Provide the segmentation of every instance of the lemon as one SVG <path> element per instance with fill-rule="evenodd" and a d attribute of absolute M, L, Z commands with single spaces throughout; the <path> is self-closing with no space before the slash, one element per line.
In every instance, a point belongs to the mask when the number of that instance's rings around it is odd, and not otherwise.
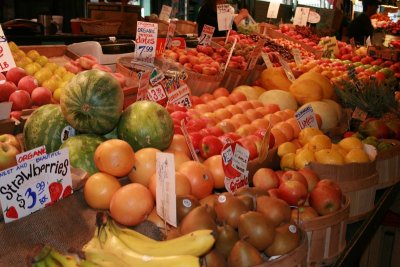
<path fill-rule="evenodd" d="M 302 169 L 311 162 L 316 160 L 315 159 L 314 152 L 308 149 L 306 149 L 302 148 L 304 149 L 299 149 L 296 153 L 294 161 L 294 163 L 296 170 L 298 170 Z"/>
<path fill-rule="evenodd" d="M 285 142 L 281 144 L 278 147 L 277 153 L 279 157 L 283 157 L 285 154 L 290 153 L 295 153 L 298 148 L 294 143 L 290 142 Z"/>
<path fill-rule="evenodd" d="M 315 152 L 320 150 L 323 149 L 328 149 L 332 147 L 332 143 L 330 138 L 327 136 L 323 134 L 321 135 L 316 135 L 312 137 L 308 143 L 308 147 L 311 151 Z"/>
<path fill-rule="evenodd" d="M 332 149 L 322 149 L 314 153 L 315 158 L 317 162 L 323 164 L 342 165 L 345 163 L 344 158 L 340 152 L 338 150 L 334 149 L 330 148 Z"/>
<path fill-rule="evenodd" d="M 341 140 L 338 144 L 340 147 L 348 151 L 349 151 L 352 149 L 357 148 L 361 149 L 363 148 L 363 144 L 361 140 L 356 137 L 352 136 L 348 137 L 347 137 Z"/>
<path fill-rule="evenodd" d="M 295 168 L 294 162 L 295 156 L 297 154 L 293 153 L 287 153 L 281 158 L 280 163 L 280 168 L 283 170 L 294 170 Z"/>
<path fill-rule="evenodd" d="M 305 128 L 301 130 L 299 134 L 298 139 L 301 145 L 303 145 L 303 146 L 310 141 L 313 136 L 318 135 L 322 135 L 323 133 L 322 131 L 316 128 Z"/>
<path fill-rule="evenodd" d="M 358 148 L 353 148 L 355 149 L 351 149 L 346 155 L 345 158 L 345 162 L 348 163 L 366 163 L 370 162 L 370 159 L 367 153 L 362 149 Z"/>

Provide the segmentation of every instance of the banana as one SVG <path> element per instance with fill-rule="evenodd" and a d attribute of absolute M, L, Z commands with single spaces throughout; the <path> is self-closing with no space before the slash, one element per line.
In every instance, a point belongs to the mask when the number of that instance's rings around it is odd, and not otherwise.
<path fill-rule="evenodd" d="M 44 261 L 45 261 L 46 267 L 60 267 L 60 266 L 56 260 L 49 256 L 47 256 Z"/>
<path fill-rule="evenodd" d="M 35 267 L 46 267 L 46 264 L 44 260 L 40 261 L 35 263 L 34 262 L 32 266 Z"/>
<path fill-rule="evenodd" d="M 54 249 L 53 248 L 48 256 L 49 257 L 51 257 L 57 262 L 63 267 L 78 267 L 77 261 L 72 257 L 70 256 L 61 254 L 61 253 Z M 60 265 L 56 265 L 59 266 L 61 266 Z"/>
<path fill-rule="evenodd" d="M 185 255 L 167 256 L 159 257 L 140 254 L 130 249 L 115 235 L 111 232 L 110 228 L 106 226 L 99 231 L 99 235 L 95 236 L 99 241 L 101 249 L 97 248 L 96 249 L 97 243 L 92 241 L 92 245 L 84 247 L 86 259 L 100 266 L 131 267 L 129 266 L 142 267 L 162 267 L 166 266 L 181 267 L 200 267 L 200 263 L 199 258 L 191 255 Z M 119 261 L 113 265 L 109 264 L 117 260 Z"/>
<path fill-rule="evenodd" d="M 133 235 L 126 234 L 126 231 L 117 231 L 111 222 L 110 228 L 126 246 L 137 253 L 144 254 L 151 256 L 160 256 L 183 255 L 201 256 L 211 249 L 215 241 L 215 239 L 212 234 L 212 230 L 198 230 L 171 240 L 151 242 L 147 242 L 137 238 Z"/>

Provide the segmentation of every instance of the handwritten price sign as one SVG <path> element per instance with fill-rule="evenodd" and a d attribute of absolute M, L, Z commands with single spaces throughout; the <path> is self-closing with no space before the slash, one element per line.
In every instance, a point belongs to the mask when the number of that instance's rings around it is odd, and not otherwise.
<path fill-rule="evenodd" d="M 5 72 L 16 66 L 10 49 L 8 45 L 7 40 L 5 36 L 2 28 L 0 24 L 0 72 Z"/>
<path fill-rule="evenodd" d="M 318 124 L 314 113 L 311 105 L 308 105 L 303 109 L 295 113 L 295 116 L 300 129 L 311 128 L 317 128 L 318 130 Z"/>
<path fill-rule="evenodd" d="M 233 7 L 228 4 L 220 4 L 218 5 L 217 6 L 217 14 L 218 30 L 220 31 L 224 31 L 232 29 L 233 17 L 234 11 Z"/>
<path fill-rule="evenodd" d="M 201 34 L 198 41 L 199 45 L 209 45 L 211 42 L 213 34 L 215 30 L 215 27 L 205 24 L 203 27 Z"/>
<path fill-rule="evenodd" d="M 295 13 L 294 17 L 293 22 L 294 25 L 305 26 L 307 25 L 309 15 L 310 11 L 310 8 L 300 7 L 296 7 Z"/>
<path fill-rule="evenodd" d="M 0 172 L 0 199 L 5 221 L 7 223 L 28 215 L 47 206 L 51 205 L 60 199 L 64 198 L 72 193 L 70 166 L 68 150 L 69 149 L 65 148 L 49 154 L 38 156 L 19 165 Z"/>
<path fill-rule="evenodd" d="M 167 101 L 167 96 L 165 91 L 162 85 L 157 85 L 157 86 L 149 88 L 147 94 L 148 99 L 149 99 L 154 102 L 156 102 L 160 104 L 162 104 Z"/>
<path fill-rule="evenodd" d="M 157 34 L 158 28 L 158 24 L 154 23 L 146 22 L 142 21 L 138 21 L 137 24 L 136 42 L 135 53 L 135 57 L 140 60 L 147 62 L 154 63 L 154 58 L 156 54 Z"/>

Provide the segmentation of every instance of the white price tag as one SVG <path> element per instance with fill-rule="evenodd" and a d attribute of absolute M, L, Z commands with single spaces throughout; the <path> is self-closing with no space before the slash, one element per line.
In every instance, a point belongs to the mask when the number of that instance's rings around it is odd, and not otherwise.
<path fill-rule="evenodd" d="M 5 72 L 16 66 L 15 62 L 8 44 L 7 39 L 5 35 L 1 26 L 0 24 L 0 73 Z"/>
<path fill-rule="evenodd" d="M 169 21 L 171 15 L 172 9 L 172 7 L 167 5 L 162 5 L 162 7 L 159 17 L 159 19 L 165 21 Z"/>
<path fill-rule="evenodd" d="M 217 14 L 218 30 L 220 31 L 224 31 L 232 29 L 234 11 L 233 7 L 228 4 L 218 4 L 217 7 Z"/>
<path fill-rule="evenodd" d="M 294 80 L 295 82 L 295 77 L 288 63 L 280 56 L 278 56 L 279 60 L 280 63 L 285 72 L 286 75 L 289 80 L 293 82 Z"/>
<path fill-rule="evenodd" d="M 273 65 L 267 53 L 262 52 L 262 57 L 265 64 L 267 68 L 272 68 L 273 66 Z"/>
<path fill-rule="evenodd" d="M 300 51 L 300 50 L 295 48 L 291 50 L 293 51 L 292 52 L 296 65 L 297 66 L 299 67 L 300 66 L 303 64 Z"/>
<path fill-rule="evenodd" d="M 257 43 L 257 44 L 252 52 L 250 56 L 250 59 L 248 63 L 247 69 L 251 70 L 254 69 L 255 66 L 261 53 L 262 53 L 262 50 L 266 41 L 266 39 L 260 39 Z"/>
<path fill-rule="evenodd" d="M 213 34 L 215 30 L 215 27 L 208 25 L 205 24 L 203 27 L 201 34 L 198 40 L 199 40 L 198 43 L 200 45 L 209 45 L 211 42 Z"/>
<path fill-rule="evenodd" d="M 235 149 L 235 151 L 232 158 L 232 166 L 242 174 L 245 174 L 247 171 L 247 165 L 249 157 L 249 151 L 243 147 L 238 144 L 236 144 Z"/>
<path fill-rule="evenodd" d="M 26 216 L 40 209 L 53 204 L 60 199 L 67 197 L 72 193 L 72 182 L 70 170 L 69 153 L 67 148 L 43 155 L 24 162 L 14 167 L 0 171 L 0 200 L 5 222 L 7 223 Z"/>
<path fill-rule="evenodd" d="M 9 119 L 12 107 L 12 102 L 4 102 L 0 103 L 0 120 Z M 5 83 L 5 80 L 1 81 L 0 82 L 0 83 L 4 81 Z"/>
<path fill-rule="evenodd" d="M 233 156 L 233 151 L 232 146 L 227 146 L 226 149 L 223 150 L 221 154 L 222 156 L 223 162 L 226 166 L 231 160 L 232 162 Z"/>
<path fill-rule="evenodd" d="M 309 12 L 308 21 L 310 23 L 316 23 L 320 22 L 321 17 L 320 16 L 317 12 L 313 11 L 311 11 Z"/>
<path fill-rule="evenodd" d="M 339 52 L 339 48 L 338 46 L 336 37 L 335 36 L 333 37 L 326 37 L 319 42 L 319 45 L 323 47 L 323 57 L 329 58 L 333 56 L 335 54 Z"/>
<path fill-rule="evenodd" d="M 269 5 L 267 13 L 267 18 L 272 18 L 276 19 L 277 18 L 280 6 L 280 2 L 274 0 L 269 2 Z"/>
<path fill-rule="evenodd" d="M 156 53 L 157 34 L 158 28 L 158 24 L 154 23 L 146 22 L 142 21 L 138 21 L 137 24 L 135 54 L 136 59 L 147 62 L 153 63 Z"/>
<path fill-rule="evenodd" d="M 174 22 L 170 22 L 168 28 L 166 39 L 165 48 L 168 49 L 170 48 L 172 43 L 172 39 L 173 39 L 176 27 L 176 23 Z"/>
<path fill-rule="evenodd" d="M 167 97 L 164 88 L 163 89 L 162 85 L 157 85 L 157 86 L 149 88 L 147 92 L 147 96 L 151 101 L 158 102 L 166 98 Z"/>
<path fill-rule="evenodd" d="M 46 154 L 46 148 L 43 144 L 43 146 L 32 149 L 33 150 L 26 151 L 17 155 L 16 158 L 18 166 L 19 165 L 26 161 L 42 156 Z"/>
<path fill-rule="evenodd" d="M 310 8 L 302 7 L 296 7 L 295 15 L 293 20 L 293 24 L 296 25 L 302 26 L 306 26 L 308 21 L 309 11 L 310 13 Z"/>
<path fill-rule="evenodd" d="M 173 226 L 177 228 L 176 202 L 176 194 L 175 185 L 176 181 L 175 176 L 175 168 L 174 157 L 172 153 L 156 152 L 156 175 L 157 179 L 156 196 L 156 200 L 157 214 L 167 222 Z"/>
<path fill-rule="evenodd" d="M 139 80 L 139 84 L 137 94 L 136 101 L 146 100 L 147 98 L 147 94 L 149 86 L 150 77 L 151 73 L 150 70 L 146 70 L 148 71 L 139 72 L 138 74 Z"/>
<path fill-rule="evenodd" d="M 190 108 L 192 105 L 190 98 L 190 90 L 186 83 L 182 85 L 178 89 L 170 91 L 167 92 L 168 98 L 168 103 L 180 105 Z"/>
<path fill-rule="evenodd" d="M 305 108 L 295 113 L 295 117 L 299 126 L 299 127 L 301 130 L 307 128 L 317 128 L 318 130 L 318 124 L 314 113 L 311 105 L 307 105 Z"/>

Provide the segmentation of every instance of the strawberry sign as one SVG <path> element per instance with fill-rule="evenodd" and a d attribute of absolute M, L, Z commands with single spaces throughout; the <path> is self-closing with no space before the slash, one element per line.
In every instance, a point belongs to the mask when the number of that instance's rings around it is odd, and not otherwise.
<path fill-rule="evenodd" d="M 70 164 L 68 150 L 69 149 L 65 148 L 49 154 L 40 155 L 24 161 L 18 165 L 0 172 L 0 200 L 5 222 L 7 223 L 28 215 L 38 210 L 53 204 L 53 203 L 72 194 L 72 182 L 70 170 Z"/>

